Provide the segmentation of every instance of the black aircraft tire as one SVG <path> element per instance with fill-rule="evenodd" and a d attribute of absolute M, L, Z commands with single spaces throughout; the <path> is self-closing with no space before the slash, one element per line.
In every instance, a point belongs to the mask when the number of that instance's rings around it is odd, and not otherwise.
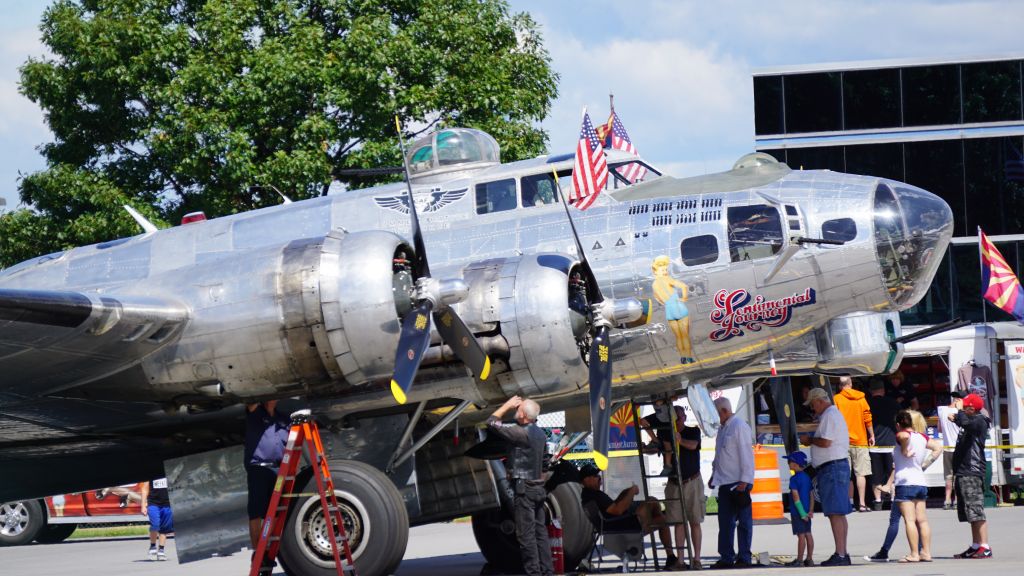
<path fill-rule="evenodd" d="M 53 544 L 61 542 L 67 539 L 77 528 L 78 524 L 52 524 L 44 527 L 36 536 L 35 541 L 41 544 Z"/>
<path fill-rule="evenodd" d="M 404 556 L 408 542 L 409 520 L 403 499 L 389 478 L 376 468 L 357 461 L 344 460 L 331 462 L 331 474 L 334 482 L 336 496 L 344 518 L 357 572 L 360 576 L 384 576 L 394 573 Z M 282 538 L 279 559 L 288 576 L 325 576 L 337 574 L 331 554 L 318 496 L 297 498 L 292 505 Z M 304 471 L 296 481 L 304 493 L 316 493 L 316 480 L 309 471 Z"/>
<path fill-rule="evenodd" d="M 549 513 L 559 518 L 563 531 L 563 549 L 566 571 L 574 570 L 580 562 L 589 556 L 593 541 L 592 537 L 593 529 L 583 510 L 580 500 L 581 485 L 575 482 L 567 482 L 557 486 L 548 496 L 548 504 Z M 473 514 L 472 521 L 474 536 L 487 562 L 495 568 L 506 573 L 522 573 L 522 567 L 518 543 L 515 536 L 513 519 L 504 517 L 499 508 Z"/>
<path fill-rule="evenodd" d="M 0 503 L 0 515 L 3 519 L 0 523 L 0 546 L 15 546 L 27 544 L 33 541 L 45 525 L 45 516 L 39 502 L 35 500 L 27 500 L 14 502 Z"/>
<path fill-rule="evenodd" d="M 560 520 L 563 531 L 563 549 L 566 571 L 574 570 L 581 561 L 589 557 L 593 542 L 593 528 L 586 516 L 581 503 L 581 484 L 574 482 L 567 482 L 557 486 L 549 496 L 549 501 Z"/>

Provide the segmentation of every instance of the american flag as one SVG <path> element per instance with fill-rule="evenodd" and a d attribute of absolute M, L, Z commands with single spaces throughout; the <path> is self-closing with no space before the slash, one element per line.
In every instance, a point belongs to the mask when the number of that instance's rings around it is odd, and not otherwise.
<path fill-rule="evenodd" d="M 607 124 L 611 124 L 610 145 L 612 149 L 622 150 L 635 155 L 639 155 L 636 149 L 633 145 L 624 126 L 616 113 L 613 110 Z M 616 169 L 618 173 L 631 183 L 643 180 L 648 170 L 638 162 L 634 162 Z"/>
<path fill-rule="evenodd" d="M 607 183 L 608 175 L 607 164 L 603 148 L 588 114 L 584 111 L 583 122 L 576 151 L 572 178 L 573 182 L 573 189 L 570 195 L 570 202 L 575 204 L 581 211 L 590 207 L 594 202 Z"/>

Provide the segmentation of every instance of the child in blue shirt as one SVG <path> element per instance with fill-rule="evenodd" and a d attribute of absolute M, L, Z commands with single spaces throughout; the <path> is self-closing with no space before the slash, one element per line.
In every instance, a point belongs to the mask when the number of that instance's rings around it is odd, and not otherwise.
<path fill-rule="evenodd" d="M 803 471 L 808 463 L 806 454 L 801 451 L 796 451 L 784 457 L 789 463 L 790 470 L 794 472 L 790 479 L 789 485 L 792 501 L 790 512 L 793 534 L 798 537 L 798 553 L 796 559 L 786 565 L 788 566 L 813 566 L 813 551 L 814 543 L 811 531 L 811 519 L 813 515 L 813 503 L 811 497 L 811 478 Z M 806 548 L 806 560 L 804 557 Z"/>

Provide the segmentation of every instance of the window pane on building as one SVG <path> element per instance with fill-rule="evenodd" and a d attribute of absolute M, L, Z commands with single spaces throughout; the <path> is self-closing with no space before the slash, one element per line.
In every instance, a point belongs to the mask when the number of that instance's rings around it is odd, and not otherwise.
<path fill-rule="evenodd" d="M 883 144 L 853 145 L 845 147 L 845 171 L 849 173 L 882 177 L 904 182 L 903 147 L 902 143 L 885 143 Z"/>
<path fill-rule="evenodd" d="M 963 93 L 963 111 L 965 123 L 1021 120 L 1021 74 L 1019 61 L 1004 61 L 961 65 L 961 74 Z"/>
<path fill-rule="evenodd" d="M 839 72 L 788 75 L 784 77 L 785 97 L 785 125 L 786 133 L 837 131 L 842 129 L 840 83 L 841 76 Z"/>
<path fill-rule="evenodd" d="M 1019 137 L 1014 139 L 1004 138 L 970 139 L 964 140 L 966 207 L 966 228 L 972 236 L 979 225 L 989 236 L 1020 232 L 1020 217 L 1024 212 L 1020 196 L 1020 182 L 1014 182 L 1016 167 L 1009 157 L 1012 140 L 1020 141 Z"/>
<path fill-rule="evenodd" d="M 938 141 L 912 142 L 904 143 L 906 171 L 906 182 L 926 190 L 943 198 L 950 206 L 954 219 L 954 236 L 972 235 L 967 232 L 966 224 L 962 146 L 962 140 L 940 140 Z"/>
<path fill-rule="evenodd" d="M 759 135 L 780 134 L 784 132 L 783 102 L 782 95 L 782 76 L 758 76 L 753 78 L 755 110 L 755 133 Z"/>
<path fill-rule="evenodd" d="M 772 149 L 768 150 L 757 150 L 770 155 L 777 159 L 778 161 L 783 163 L 787 163 L 786 149 Z"/>
<path fill-rule="evenodd" d="M 838 172 L 845 172 L 843 146 L 823 146 L 825 147 L 801 148 L 792 148 L 787 150 L 787 164 L 794 170 L 805 169 L 803 170 L 826 169 Z"/>
<path fill-rule="evenodd" d="M 978 248 L 975 243 L 967 244 L 950 245 L 952 286 L 954 290 L 955 317 L 974 322 L 982 322 L 979 257 Z"/>
<path fill-rule="evenodd" d="M 960 98 L 958 70 L 957 65 L 941 65 L 903 68 L 902 72 L 903 100 L 903 117 L 905 126 L 936 125 L 956 124 L 960 122 Z"/>
<path fill-rule="evenodd" d="M 884 69 L 880 70 L 848 71 L 843 74 L 843 109 L 845 116 L 845 130 L 851 130 L 900 126 L 899 69 Z"/>

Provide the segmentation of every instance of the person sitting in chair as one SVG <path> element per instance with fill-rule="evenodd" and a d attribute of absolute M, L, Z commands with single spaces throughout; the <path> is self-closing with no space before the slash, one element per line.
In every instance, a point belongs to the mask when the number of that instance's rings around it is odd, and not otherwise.
<path fill-rule="evenodd" d="M 590 502 L 594 502 L 601 515 L 604 532 L 642 532 L 645 536 L 657 528 L 665 550 L 672 550 L 669 530 L 658 501 L 634 502 L 639 490 L 635 484 L 621 492 L 615 500 L 601 490 L 601 472 L 595 465 L 587 464 L 580 469 L 580 479 L 582 484 L 581 499 L 582 504 L 585 510 Z M 677 559 L 670 555 L 666 562 L 667 565 L 673 565 Z"/>

